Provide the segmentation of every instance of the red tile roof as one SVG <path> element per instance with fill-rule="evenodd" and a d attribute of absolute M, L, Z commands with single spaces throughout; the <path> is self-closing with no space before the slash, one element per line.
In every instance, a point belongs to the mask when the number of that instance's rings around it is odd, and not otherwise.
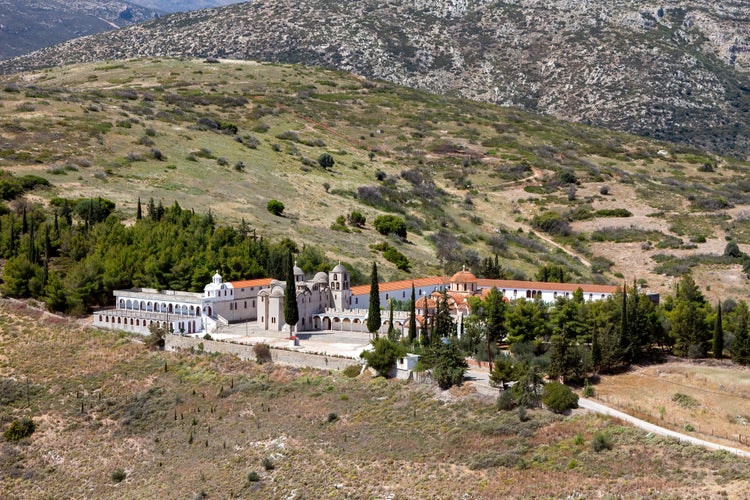
<path fill-rule="evenodd" d="M 271 281 L 273 281 L 273 278 L 261 278 L 259 279 L 248 280 L 234 281 L 230 282 L 230 283 L 234 289 L 253 287 L 257 286 L 261 287 L 270 285 Z"/>
<path fill-rule="evenodd" d="M 413 282 L 415 288 L 430 286 L 441 286 L 448 285 L 448 277 L 442 277 L 434 276 L 432 277 L 418 278 L 414 279 L 380 283 L 378 287 L 380 292 L 387 292 L 406 289 L 410 289 Z M 370 293 L 370 285 L 361 285 L 357 286 L 351 287 L 351 294 L 357 296 L 366 295 Z"/>

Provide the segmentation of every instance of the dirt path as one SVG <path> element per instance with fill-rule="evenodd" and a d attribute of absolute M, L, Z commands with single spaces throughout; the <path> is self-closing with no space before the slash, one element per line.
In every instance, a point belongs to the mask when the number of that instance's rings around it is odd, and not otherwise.
<path fill-rule="evenodd" d="M 735 448 L 715 443 L 667 429 L 637 418 L 620 411 L 611 408 L 593 400 L 584 398 L 579 398 L 578 405 L 582 408 L 619 419 L 648 432 L 677 439 L 678 441 L 700 446 L 715 450 L 723 450 L 745 458 L 750 458 L 750 452 Z"/>
<path fill-rule="evenodd" d="M 714 450 L 723 450 L 744 458 L 750 458 L 750 452 L 736 448 L 715 443 L 667 429 L 624 413 L 587 398 L 579 398 L 578 404 L 581 408 L 622 420 L 636 427 L 651 433 L 676 439 L 680 441 Z M 466 373 L 466 381 L 472 382 L 478 393 L 490 396 L 498 396 L 499 390 L 489 385 L 489 374 L 486 369 L 470 368 Z"/>

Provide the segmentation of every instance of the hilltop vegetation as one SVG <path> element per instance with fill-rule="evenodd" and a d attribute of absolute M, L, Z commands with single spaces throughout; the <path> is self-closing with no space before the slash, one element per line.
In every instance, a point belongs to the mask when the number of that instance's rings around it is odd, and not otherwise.
<path fill-rule="evenodd" d="M 134 220 L 138 198 L 212 214 L 219 223 L 239 227 L 244 219 L 248 231 L 277 240 L 285 237 L 321 248 L 330 260 L 343 259 L 366 273 L 372 259 L 379 259 L 385 279 L 453 272 L 465 264 L 480 275 L 493 254 L 501 256 L 500 269 L 489 270 L 493 277 L 534 278 L 542 264 L 564 267 L 566 281 L 611 281 L 621 276 L 636 277 L 656 291 L 671 291 L 671 281 L 655 273 L 700 275 L 710 298 L 739 297 L 748 289 L 741 271 L 747 240 L 748 166 L 746 162 L 703 154 L 696 150 L 527 114 L 519 110 L 438 96 L 321 69 L 254 63 L 215 63 L 167 60 L 143 60 L 69 67 L 10 77 L 0 86 L 0 166 L 20 177 L 32 175 L 49 183 L 9 203 L 16 224 L 20 224 L 24 206 L 30 214 L 34 204 L 47 205 L 54 198 L 112 200 L 117 219 Z M 377 217 L 388 213 L 406 221 L 407 236 L 383 236 L 372 226 Z M 282 217 L 273 216 L 265 207 L 272 198 L 286 206 Z M 720 260 L 729 239 L 739 244 L 740 253 Z M 325 168 L 318 160 L 327 154 L 334 161 Z M 9 239 L 12 224 L 4 224 L 0 229 Z M 379 249 L 389 250 L 390 264 Z"/>
<path fill-rule="evenodd" d="M 684 0 L 663 5 L 643 0 L 611 0 L 592 2 L 563 0 L 498 2 L 486 0 L 353 1 L 309 0 L 303 6 L 292 0 L 268 0 L 241 3 L 214 10 L 179 13 L 125 29 L 73 41 L 0 64 L 0 72 L 133 57 L 209 57 L 311 64 L 348 71 L 428 91 L 507 105 L 577 121 L 693 145 L 712 151 L 748 158 L 750 131 L 745 116 L 750 109 L 750 54 L 747 37 L 750 9 L 745 1 Z"/>
<path fill-rule="evenodd" d="M 521 419 L 516 412 L 498 411 L 495 406 L 472 395 L 468 388 L 447 393 L 438 401 L 429 387 L 379 379 L 349 378 L 342 374 L 244 363 L 232 357 L 154 352 L 124 336 L 89 329 L 2 301 L 0 308 L 0 420 L 4 431 L 14 419 L 31 418 L 36 427 L 32 435 L 17 442 L 0 442 L 0 493 L 5 498 L 51 496 L 112 498 L 133 497 L 242 497 L 285 498 L 293 492 L 305 497 L 406 495 L 485 498 L 560 495 L 620 495 L 715 496 L 742 491 L 747 479 L 746 461 L 724 453 L 712 452 L 650 435 L 595 415 L 560 416 L 544 410 L 529 410 Z"/>

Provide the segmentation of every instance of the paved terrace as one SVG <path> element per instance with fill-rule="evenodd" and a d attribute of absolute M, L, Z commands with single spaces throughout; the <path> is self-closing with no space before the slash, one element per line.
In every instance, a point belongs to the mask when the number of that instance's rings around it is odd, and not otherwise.
<path fill-rule="evenodd" d="M 334 355 L 347 357 L 359 360 L 361 351 L 370 346 L 370 337 L 369 333 L 329 331 L 315 331 L 311 332 L 298 332 L 299 345 L 292 349 L 303 352 Z M 246 344 L 265 343 L 272 347 L 281 348 L 290 348 L 290 343 L 287 332 L 266 331 L 256 326 L 256 321 L 226 325 L 220 325 L 216 332 L 212 333 L 211 337 L 216 340 L 226 340 Z M 198 333 L 198 337 L 203 335 Z"/>

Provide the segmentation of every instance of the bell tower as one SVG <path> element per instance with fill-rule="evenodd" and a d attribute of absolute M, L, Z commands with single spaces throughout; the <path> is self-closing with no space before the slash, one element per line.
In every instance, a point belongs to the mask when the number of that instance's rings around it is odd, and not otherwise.
<path fill-rule="evenodd" d="M 342 311 L 351 307 L 351 301 L 350 278 L 349 274 L 345 267 L 339 263 L 329 274 L 329 288 L 331 292 L 333 300 L 333 307 L 338 311 Z"/>

